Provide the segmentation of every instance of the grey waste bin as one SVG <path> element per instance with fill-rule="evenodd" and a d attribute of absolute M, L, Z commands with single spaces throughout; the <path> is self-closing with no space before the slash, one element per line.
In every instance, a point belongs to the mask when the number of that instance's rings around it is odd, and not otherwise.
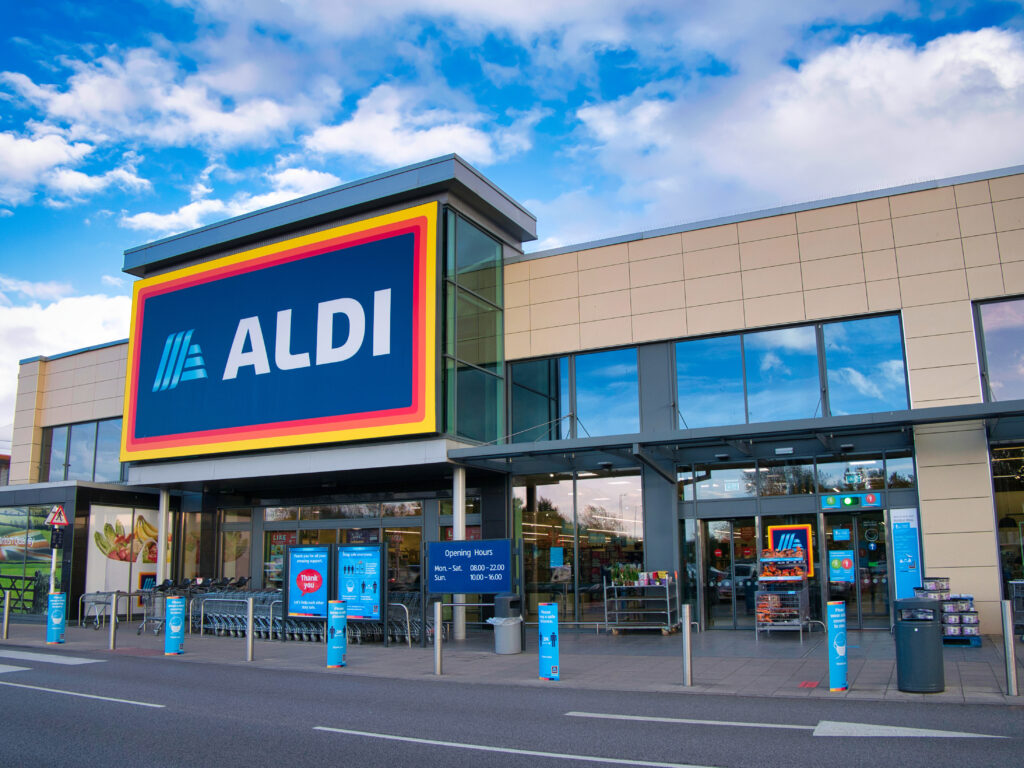
<path fill-rule="evenodd" d="M 928 693 L 945 691 L 944 680 L 941 611 L 940 602 L 933 600 L 916 598 L 900 599 L 895 602 L 895 640 L 898 690 L 906 692 Z"/>
<path fill-rule="evenodd" d="M 495 596 L 495 615 L 493 619 L 489 619 L 488 623 L 493 624 L 495 643 L 495 653 L 500 654 L 516 654 L 522 652 L 521 631 L 521 598 L 515 593 L 500 593 Z"/>

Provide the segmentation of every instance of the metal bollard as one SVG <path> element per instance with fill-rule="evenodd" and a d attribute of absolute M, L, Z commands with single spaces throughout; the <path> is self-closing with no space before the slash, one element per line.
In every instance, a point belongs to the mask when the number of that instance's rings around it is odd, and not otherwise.
<path fill-rule="evenodd" d="M 112 651 L 116 650 L 116 638 L 117 616 L 117 594 L 115 593 L 111 595 L 111 610 L 109 636 L 109 650 Z"/>
<path fill-rule="evenodd" d="M 254 655 L 254 598 L 250 596 L 247 600 L 247 619 L 246 642 L 247 647 L 246 654 L 246 660 L 250 662 L 253 661 Z"/>
<path fill-rule="evenodd" d="M 1002 624 L 1007 690 L 1009 696 L 1019 696 L 1016 668 L 1016 659 L 1014 647 L 1013 620 L 1010 600 L 1001 601 Z"/>
<path fill-rule="evenodd" d="M 4 640 L 7 640 L 9 636 L 9 625 L 10 603 L 10 590 L 4 590 L 3 622 L 2 635 Z"/>
<path fill-rule="evenodd" d="M 434 675 L 442 675 L 442 634 L 443 630 L 442 617 L 442 603 L 439 601 L 434 603 Z"/>
<path fill-rule="evenodd" d="M 683 649 L 683 685 L 689 687 L 693 685 L 692 678 L 692 658 L 691 625 L 691 606 L 688 604 L 683 604 L 681 611 L 681 618 L 682 626 L 681 630 Z"/>

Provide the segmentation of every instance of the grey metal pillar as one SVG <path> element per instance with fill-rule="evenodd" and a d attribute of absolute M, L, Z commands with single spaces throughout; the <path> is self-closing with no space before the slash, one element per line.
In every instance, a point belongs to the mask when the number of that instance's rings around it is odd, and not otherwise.
<path fill-rule="evenodd" d="M 465 467 L 455 466 L 453 472 L 453 541 L 463 541 L 466 537 L 466 484 Z M 465 607 L 453 607 L 453 636 L 455 640 L 464 640 L 466 636 Z M 455 594 L 452 602 L 459 603 L 465 603 L 467 597 L 463 594 Z"/>

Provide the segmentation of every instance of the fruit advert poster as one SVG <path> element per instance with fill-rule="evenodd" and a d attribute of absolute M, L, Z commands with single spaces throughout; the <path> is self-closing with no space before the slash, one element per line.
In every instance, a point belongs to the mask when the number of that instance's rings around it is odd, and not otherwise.
<path fill-rule="evenodd" d="M 94 504 L 90 510 L 90 518 L 86 575 L 86 592 L 133 591 L 133 572 L 147 571 L 155 573 L 158 553 L 157 542 L 158 510 L 98 506 Z"/>

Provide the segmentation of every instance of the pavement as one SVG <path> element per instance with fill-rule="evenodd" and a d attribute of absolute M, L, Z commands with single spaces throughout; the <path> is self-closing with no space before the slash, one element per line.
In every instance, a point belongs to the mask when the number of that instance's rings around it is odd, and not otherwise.
<path fill-rule="evenodd" d="M 168 663 L 223 663 L 278 670 L 295 670 L 407 680 L 424 679 L 469 683 L 642 692 L 800 698 L 814 698 L 1024 706 L 1024 696 L 1007 696 L 1002 636 L 984 636 L 980 647 L 943 646 L 945 690 L 936 694 L 909 693 L 898 691 L 894 641 L 887 631 L 852 631 L 848 633 L 848 691 L 829 691 L 826 635 L 820 632 L 804 633 L 802 642 L 794 632 L 756 636 L 752 631 L 711 631 L 692 634 L 692 686 L 683 686 L 681 634 L 629 632 L 563 631 L 560 640 L 560 681 L 539 680 L 535 628 L 528 627 L 524 653 L 496 655 L 490 630 L 470 630 L 466 640 L 443 642 L 443 676 L 434 675 L 434 648 L 402 643 L 349 643 L 344 669 L 326 669 L 326 646 L 318 642 L 255 640 L 253 662 L 247 662 L 245 638 L 186 635 L 184 655 L 165 658 Z M 68 625 L 63 645 L 46 645 L 43 624 L 11 622 L 8 641 L 0 640 L 0 657 L 4 648 L 42 649 L 70 655 L 88 653 L 163 657 L 164 637 L 149 631 L 137 635 L 137 622 L 119 622 L 115 651 L 109 651 L 109 630 Z M 1017 680 L 1024 687 L 1024 643 L 1015 639 Z"/>

